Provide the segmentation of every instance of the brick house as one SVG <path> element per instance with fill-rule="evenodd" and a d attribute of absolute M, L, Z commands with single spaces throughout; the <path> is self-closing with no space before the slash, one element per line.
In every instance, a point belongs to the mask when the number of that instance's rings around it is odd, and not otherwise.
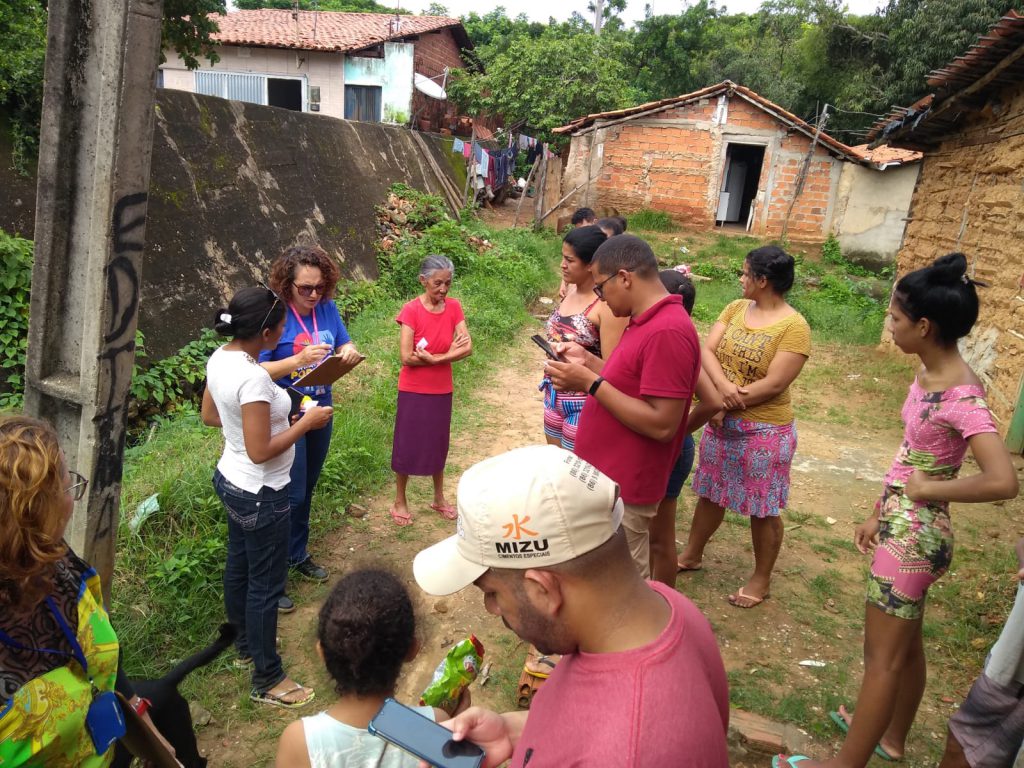
<path fill-rule="evenodd" d="M 897 258 L 898 275 L 925 265 L 947 252 L 962 251 L 968 256 L 970 275 L 990 285 L 980 290 L 981 312 L 976 326 L 961 348 L 986 386 L 990 407 L 1012 452 L 1024 451 L 1024 228 L 1020 222 L 1024 206 L 1024 15 L 1011 11 L 962 56 L 931 74 L 926 82 L 933 92 L 907 109 L 900 109 L 875 126 L 871 139 L 926 153 L 914 192 L 904 241 Z"/>
<path fill-rule="evenodd" d="M 413 119 L 426 120 L 432 130 L 442 127 L 455 112 L 448 103 L 428 96 L 414 88 L 414 75 L 421 75 L 441 84 L 445 70 L 464 67 L 462 52 L 473 47 L 459 19 L 449 17 L 263 9 L 210 16 L 218 22 L 219 31 L 212 36 L 219 44 L 215 50 L 220 59 L 213 67 L 203 58 L 198 70 L 190 71 L 172 50 L 165 51 L 167 61 L 159 67 L 158 84 L 165 87 L 297 110 L 315 112 L 339 118 L 406 124 Z"/>
<path fill-rule="evenodd" d="M 613 209 L 629 213 L 647 207 L 668 213 L 682 224 L 709 228 L 718 223 L 768 236 L 781 234 L 788 217 L 788 236 L 808 240 L 823 240 L 833 227 L 842 167 L 846 161 L 876 168 L 863 155 L 823 132 L 815 138 L 816 128 L 745 87 L 726 81 L 695 92 L 622 110 L 588 115 L 554 131 L 572 137 L 562 183 L 563 194 L 579 188 L 565 208 L 583 205 L 602 210 Z M 807 157 L 811 156 L 799 196 L 793 198 Z M 904 200 L 893 203 L 896 209 L 909 203 L 909 188 Z"/>

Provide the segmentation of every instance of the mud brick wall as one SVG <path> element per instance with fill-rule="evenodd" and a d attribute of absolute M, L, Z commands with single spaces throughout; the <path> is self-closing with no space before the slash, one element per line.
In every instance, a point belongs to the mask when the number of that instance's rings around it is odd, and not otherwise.
<path fill-rule="evenodd" d="M 452 69 L 462 68 L 464 64 L 460 54 L 460 50 L 450 29 L 446 29 L 421 35 L 414 41 L 414 71 L 427 77 L 438 79 L 434 80 L 440 86 L 443 81 L 442 77 L 445 67 Z M 431 98 L 414 89 L 413 94 L 413 113 L 419 117 L 430 120 L 432 131 L 448 126 L 449 119 L 455 114 L 454 107 L 448 102 Z"/>
<path fill-rule="evenodd" d="M 1024 173 L 1024 87 L 1007 88 L 989 102 L 1000 105 L 998 116 L 991 109 L 966 118 L 959 133 L 948 138 L 934 151 L 927 151 L 911 204 L 910 217 L 903 244 L 896 261 L 899 276 L 930 263 L 939 256 L 956 250 L 967 254 L 970 275 L 991 285 L 979 290 L 981 313 L 972 334 L 961 344 L 972 365 L 986 385 L 990 405 L 1004 436 L 1020 397 L 1024 367 Z"/>
<path fill-rule="evenodd" d="M 645 207 L 667 212 L 685 226 L 710 227 L 714 225 L 728 142 L 765 146 L 752 232 L 769 236 L 780 234 L 796 187 L 799 172 L 812 140 L 794 131 L 768 113 L 739 96 L 728 97 L 726 121 L 720 124 L 713 122 L 719 99 L 713 97 L 573 136 L 563 184 L 563 193 L 584 182 L 584 188 L 563 206 L 564 213 L 586 204 L 600 212 L 616 210 L 627 214 Z M 830 232 L 840 168 L 839 162 L 820 145 L 815 150 L 803 189 L 790 215 L 789 236 L 798 239 L 821 240 Z"/>

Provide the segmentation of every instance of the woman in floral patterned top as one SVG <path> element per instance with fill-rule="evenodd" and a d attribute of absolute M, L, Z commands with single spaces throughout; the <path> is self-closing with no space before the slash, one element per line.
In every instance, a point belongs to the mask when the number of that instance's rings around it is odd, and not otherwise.
<path fill-rule="evenodd" d="M 968 334 L 978 317 L 977 283 L 968 277 L 966 256 L 956 253 L 939 258 L 933 265 L 908 274 L 897 283 L 889 309 L 888 326 L 897 347 L 920 358 L 921 365 L 902 410 L 905 438 L 885 479 L 885 487 L 872 516 L 855 529 L 855 544 L 862 553 L 874 552 L 867 594 L 865 637 L 865 668 L 855 719 L 843 706 L 830 716 L 848 735 L 839 754 L 830 761 L 820 762 L 779 755 L 772 765 L 829 766 L 865 766 L 873 752 L 888 760 L 900 759 L 926 684 L 926 666 L 922 637 L 922 616 L 928 588 L 950 568 L 954 541 L 949 514 L 949 502 L 974 503 L 1014 498 L 1019 486 L 1010 458 L 990 414 L 981 382 L 961 356 L 956 341 Z M 974 475 L 957 477 L 968 447 L 981 470 Z"/>
<path fill-rule="evenodd" d="M 546 338 L 551 344 L 574 341 L 598 357 L 606 357 L 618 342 L 625 327 L 626 320 L 615 317 L 593 290 L 594 280 L 590 270 L 590 264 L 596 250 L 607 238 L 605 233 L 595 225 L 577 227 L 570 231 L 563 240 L 561 269 L 563 280 L 569 287 L 564 297 L 545 323 Z M 556 392 L 546 376 L 538 387 L 545 392 L 544 419 L 543 423 L 546 441 L 572 451 L 580 415 L 587 395 L 579 392 Z"/>

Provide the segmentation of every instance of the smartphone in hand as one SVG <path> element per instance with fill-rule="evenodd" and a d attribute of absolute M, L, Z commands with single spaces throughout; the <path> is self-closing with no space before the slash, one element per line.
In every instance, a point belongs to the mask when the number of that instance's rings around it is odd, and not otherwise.
<path fill-rule="evenodd" d="M 558 355 L 547 341 L 547 340 L 538 334 L 531 335 L 531 340 L 540 347 L 551 360 L 563 362 L 565 361 Z"/>
<path fill-rule="evenodd" d="M 436 768 L 479 768 L 486 754 L 480 747 L 469 741 L 453 741 L 451 731 L 392 698 L 387 698 L 382 707 L 368 725 L 369 732 L 420 758 Z"/>

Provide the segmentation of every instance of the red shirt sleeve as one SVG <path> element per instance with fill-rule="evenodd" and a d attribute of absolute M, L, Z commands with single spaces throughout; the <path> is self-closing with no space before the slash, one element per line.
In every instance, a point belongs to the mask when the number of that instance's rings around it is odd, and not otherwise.
<path fill-rule="evenodd" d="M 447 301 L 451 303 L 453 315 L 453 328 L 465 320 L 465 318 L 461 304 L 457 299 L 448 299 Z"/>
<path fill-rule="evenodd" d="M 418 303 L 418 298 L 406 303 L 401 309 L 396 317 L 396 323 L 401 324 L 407 325 L 415 329 L 417 316 L 415 303 Z"/>

